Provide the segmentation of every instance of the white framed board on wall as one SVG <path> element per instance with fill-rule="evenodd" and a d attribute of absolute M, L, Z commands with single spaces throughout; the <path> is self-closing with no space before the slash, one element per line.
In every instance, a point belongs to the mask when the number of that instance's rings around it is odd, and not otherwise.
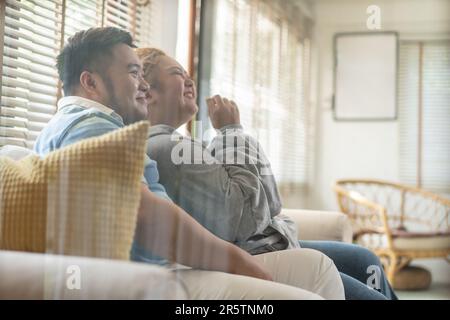
<path fill-rule="evenodd" d="M 359 32 L 355 33 L 337 33 L 334 37 L 334 87 L 333 110 L 335 121 L 373 121 L 396 120 L 397 116 L 397 80 L 398 58 L 398 34 L 394 32 Z"/>

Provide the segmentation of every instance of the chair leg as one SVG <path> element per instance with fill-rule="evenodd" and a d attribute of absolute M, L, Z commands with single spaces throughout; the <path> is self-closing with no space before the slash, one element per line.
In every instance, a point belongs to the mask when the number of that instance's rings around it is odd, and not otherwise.
<path fill-rule="evenodd" d="M 405 267 L 409 265 L 412 260 L 413 259 L 408 257 L 402 256 L 403 257 L 399 258 L 399 263 L 397 267 L 397 272 L 404 268 Z"/>
<path fill-rule="evenodd" d="M 379 253 L 377 254 L 380 259 L 381 262 L 385 273 L 390 284 L 393 286 L 393 282 L 396 272 L 398 271 L 397 266 L 399 261 L 398 257 L 394 254 L 393 253 L 389 253 L 383 252 L 385 253 Z"/>
<path fill-rule="evenodd" d="M 394 281 L 395 275 L 398 269 L 397 266 L 399 262 L 399 258 L 394 254 L 390 254 L 389 256 L 387 268 L 386 273 L 387 271 L 387 276 L 388 280 L 392 287 L 393 285 L 394 287 Z"/>

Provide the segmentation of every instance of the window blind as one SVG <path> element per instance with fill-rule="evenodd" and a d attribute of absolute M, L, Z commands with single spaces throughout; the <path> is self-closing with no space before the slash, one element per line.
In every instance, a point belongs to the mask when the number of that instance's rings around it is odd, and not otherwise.
<path fill-rule="evenodd" d="M 88 0 L 66 0 L 65 24 L 64 25 L 64 43 L 73 35 L 77 32 L 91 27 L 101 26 L 102 8 L 102 3 L 98 1 Z"/>
<path fill-rule="evenodd" d="M 112 26 L 127 30 L 136 38 L 140 35 L 138 30 L 140 22 L 137 16 L 137 5 L 135 1 L 110 0 L 106 0 L 105 3 L 103 16 L 104 22 L 103 21 L 104 26 Z"/>
<path fill-rule="evenodd" d="M 135 1 L 113 0 L 106 0 L 104 9 L 105 11 L 103 17 L 105 26 L 112 26 L 128 30 L 133 35 L 136 45 L 140 47 L 149 46 L 155 46 L 156 41 L 153 41 L 159 36 L 154 33 L 159 31 L 157 23 L 160 22 L 160 18 L 162 11 L 161 5 L 163 0 L 151 0 L 146 3 L 146 5 L 140 5 Z"/>
<path fill-rule="evenodd" d="M 56 102 L 61 95 L 59 82 L 55 65 L 57 55 L 62 46 L 62 41 L 66 42 L 69 37 L 81 30 L 97 26 L 115 26 L 131 32 L 135 39 L 137 45 L 154 45 L 153 40 L 157 27 L 152 19 L 156 9 L 161 10 L 161 0 L 150 1 L 144 6 L 138 5 L 136 1 L 111 0 L 6 0 L 4 12 L 4 29 L 0 31 L 0 36 L 3 40 L 2 77 L 0 101 L 0 147 L 9 144 L 32 148 L 35 140 L 42 129 L 56 111 Z"/>
<path fill-rule="evenodd" d="M 62 0 L 44 0 L 40 1 L 28 0 L 7 0 L 5 6 L 5 22 L 3 36 L 2 84 L 1 93 L 0 118 L 0 145 L 11 144 L 27 147 L 32 147 L 35 139 L 42 128 L 55 111 L 58 78 L 54 65 L 59 48 L 58 35 L 61 26 L 62 10 Z"/>
<path fill-rule="evenodd" d="M 400 47 L 399 88 L 399 105 L 400 177 L 403 182 L 439 192 L 450 194 L 450 58 L 450 41 L 431 41 L 429 42 L 403 42 Z"/>
<path fill-rule="evenodd" d="M 202 27 L 212 33 L 210 77 L 209 82 L 209 93 L 222 95 L 235 100 L 240 109 L 241 121 L 245 129 L 255 136 L 259 140 L 270 160 L 274 174 L 279 182 L 287 184 L 306 184 L 308 163 L 307 143 L 306 138 L 309 125 L 307 108 L 308 108 L 306 87 L 309 81 L 309 41 L 304 32 L 302 21 L 293 23 L 289 17 L 293 8 L 286 2 L 276 2 L 252 0 L 215 0 L 213 25 Z"/>

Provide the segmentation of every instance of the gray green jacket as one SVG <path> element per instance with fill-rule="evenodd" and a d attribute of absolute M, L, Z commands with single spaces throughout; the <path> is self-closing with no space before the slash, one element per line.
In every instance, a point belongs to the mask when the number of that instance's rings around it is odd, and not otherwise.
<path fill-rule="evenodd" d="M 237 245 L 252 254 L 256 254 L 290 248 L 298 248 L 297 234 L 292 221 L 280 214 L 282 205 L 276 183 L 271 171 L 269 162 L 257 140 L 244 133 L 240 125 L 227 126 L 221 129 L 208 147 L 199 142 L 179 134 L 171 127 L 164 125 L 157 125 L 150 128 L 148 144 L 148 155 L 157 162 L 161 182 L 172 200 L 213 233 L 223 239 Z"/>

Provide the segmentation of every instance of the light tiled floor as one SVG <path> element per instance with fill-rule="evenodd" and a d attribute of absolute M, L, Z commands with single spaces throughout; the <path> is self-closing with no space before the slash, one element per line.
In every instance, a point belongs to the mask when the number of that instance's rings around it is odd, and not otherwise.
<path fill-rule="evenodd" d="M 450 300 L 450 284 L 438 283 L 432 283 L 429 290 L 421 291 L 400 291 L 396 290 L 397 297 L 401 300 Z"/>

